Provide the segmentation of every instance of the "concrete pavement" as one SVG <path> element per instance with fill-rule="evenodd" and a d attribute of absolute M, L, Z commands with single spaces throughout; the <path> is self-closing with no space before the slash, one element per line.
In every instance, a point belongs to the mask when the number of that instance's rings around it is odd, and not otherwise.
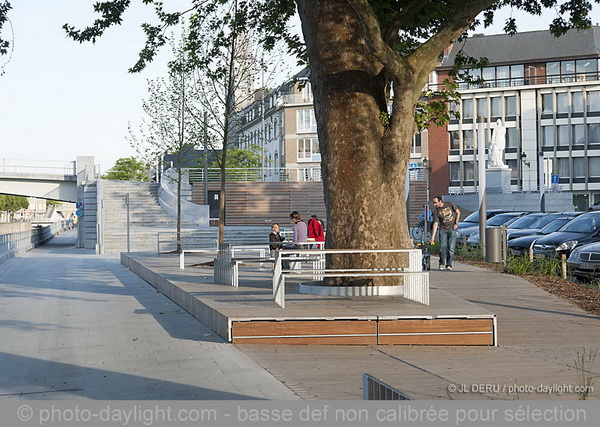
<path fill-rule="evenodd" d="M 0 264 L 0 399 L 150 399 L 163 400 L 190 399 L 298 399 L 296 394 L 238 349 L 227 343 L 144 281 L 119 264 L 117 256 L 96 256 L 93 251 L 74 248 L 75 232 L 67 232 L 41 247 Z"/>

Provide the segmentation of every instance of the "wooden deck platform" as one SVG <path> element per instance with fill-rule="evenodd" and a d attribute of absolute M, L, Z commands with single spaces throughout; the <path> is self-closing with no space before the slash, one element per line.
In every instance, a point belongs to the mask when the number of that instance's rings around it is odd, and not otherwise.
<path fill-rule="evenodd" d="M 493 346 L 497 344 L 496 314 L 442 290 L 431 287 L 430 292 L 430 305 L 426 306 L 397 296 L 361 297 L 347 297 L 307 295 L 298 293 L 298 283 L 291 282 L 286 288 L 286 309 L 281 309 L 272 299 L 270 268 L 245 267 L 240 270 L 240 284 L 237 288 L 213 283 L 213 268 L 193 266 L 180 271 L 178 255 L 157 255 L 153 253 L 121 253 L 121 263 L 148 282 L 225 339 L 236 344 L 295 344 L 302 345 L 359 344 L 363 345 L 388 344 L 473 346 Z"/>

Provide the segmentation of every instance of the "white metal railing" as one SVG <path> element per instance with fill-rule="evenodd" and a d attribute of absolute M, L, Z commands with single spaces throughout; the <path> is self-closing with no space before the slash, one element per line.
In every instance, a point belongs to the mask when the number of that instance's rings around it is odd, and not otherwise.
<path fill-rule="evenodd" d="M 76 161 L 71 161 L 67 162 L 61 161 L 22 159 L 12 159 L 2 158 L 0 161 L 0 173 L 5 174 L 15 173 L 24 174 L 31 174 L 38 175 L 42 174 L 49 175 L 76 175 Z"/>
<path fill-rule="evenodd" d="M 294 168 L 228 168 L 225 172 L 225 179 L 229 182 L 245 182 L 264 181 L 287 182 L 295 182 L 322 181 L 321 167 L 296 167 Z M 189 182 L 204 182 L 204 174 L 203 168 L 191 168 L 186 169 L 189 174 Z M 209 168 L 206 174 L 208 182 L 219 182 L 221 178 L 221 170 L 217 168 Z"/>
<path fill-rule="evenodd" d="M 67 229 L 68 225 L 66 220 L 52 223 L 52 224 L 35 227 L 27 230 L 11 233 L 0 234 L 0 262 L 10 257 L 33 248 L 47 241 L 62 231 Z"/>
<path fill-rule="evenodd" d="M 285 276 L 300 278 L 309 278 L 314 281 L 321 280 L 325 277 L 367 277 L 404 276 L 404 298 L 429 306 L 429 279 L 428 272 L 423 272 L 421 263 L 422 253 L 417 249 L 390 249 L 368 250 L 359 249 L 347 250 L 334 249 L 300 250 L 287 250 L 276 251 L 273 272 L 273 299 L 281 308 L 285 308 Z M 304 270 L 292 273 L 292 268 L 284 268 L 284 263 L 296 262 L 304 260 L 308 261 L 324 259 L 326 255 L 343 254 L 374 254 L 377 253 L 408 253 L 408 267 L 393 267 L 358 269 L 327 269 L 324 263 L 311 270 Z"/>

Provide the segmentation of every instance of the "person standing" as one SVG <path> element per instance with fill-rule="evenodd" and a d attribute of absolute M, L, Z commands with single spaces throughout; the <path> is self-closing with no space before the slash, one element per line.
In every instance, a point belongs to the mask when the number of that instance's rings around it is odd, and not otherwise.
<path fill-rule="evenodd" d="M 441 196 L 437 196 L 433 198 L 434 209 L 433 210 L 433 229 L 430 243 L 433 245 L 436 233 L 439 228 L 440 256 L 439 270 L 452 270 L 452 265 L 456 244 L 458 223 L 460 219 L 460 211 L 454 203 L 450 202 L 444 202 Z"/>
<path fill-rule="evenodd" d="M 301 220 L 299 212 L 293 211 L 290 215 L 293 225 L 293 243 L 303 242 L 307 242 L 308 238 L 308 234 L 307 225 Z"/>

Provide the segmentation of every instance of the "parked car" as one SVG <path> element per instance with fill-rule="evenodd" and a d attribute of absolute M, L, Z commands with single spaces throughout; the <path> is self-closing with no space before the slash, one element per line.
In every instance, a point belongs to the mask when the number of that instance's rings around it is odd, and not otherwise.
<path fill-rule="evenodd" d="M 575 218 L 559 230 L 550 234 L 537 239 L 533 245 L 533 251 L 535 256 L 548 256 L 553 257 L 564 253 L 568 256 L 575 247 L 588 243 L 600 241 L 600 211 L 596 211 L 583 214 Z"/>
<path fill-rule="evenodd" d="M 486 227 L 496 227 L 500 226 L 504 224 L 511 219 L 520 217 L 528 213 L 526 212 L 505 212 L 503 213 L 499 213 L 495 215 L 491 218 L 486 221 Z M 473 233 L 479 231 L 479 223 L 473 226 L 460 229 L 457 230 L 457 237 L 460 242 L 466 237 L 467 238 Z"/>
<path fill-rule="evenodd" d="M 520 237 L 534 235 L 544 227 L 556 219 L 563 217 L 571 219 L 582 213 L 578 212 L 542 213 L 538 212 L 526 215 L 506 223 L 507 227 L 507 239 L 509 242 L 512 240 Z M 470 245 L 475 246 L 479 244 L 479 232 L 475 232 L 469 236 L 467 243 Z"/>
<path fill-rule="evenodd" d="M 513 255 L 520 255 L 528 253 L 530 247 L 535 241 L 544 236 L 556 232 L 575 218 L 575 216 L 565 216 L 563 217 L 559 217 L 555 219 L 538 231 L 529 235 L 515 238 L 508 241 L 508 252 Z"/>
<path fill-rule="evenodd" d="M 477 227 L 477 231 L 471 233 L 467 239 L 467 244 L 470 246 L 478 246 L 480 242 L 480 236 L 479 227 Z M 523 219 L 528 219 L 526 217 L 530 215 L 526 215 L 521 217 L 516 216 L 509 219 L 501 225 L 505 226 L 509 229 L 516 223 Z M 488 222 L 492 222 L 493 220 L 488 220 Z M 501 217 L 498 215 L 496 218 Z M 486 226 L 487 228 L 487 221 Z M 499 226 L 494 226 L 497 227 Z"/>
<path fill-rule="evenodd" d="M 567 218 L 572 219 L 583 212 L 551 212 L 549 213 L 534 213 L 521 218 L 513 223 L 508 228 L 508 241 L 519 237 L 531 235 L 536 233 L 557 218 Z M 526 219 L 531 217 L 538 218 L 527 227 L 526 224 Z"/>
<path fill-rule="evenodd" d="M 567 261 L 567 266 L 570 272 L 570 274 L 580 279 L 595 279 L 600 278 L 600 242 L 596 242 L 579 246 L 573 249 Z"/>
<path fill-rule="evenodd" d="M 469 215 L 465 218 L 459 222 L 457 229 L 458 230 L 469 227 L 478 226 L 479 224 L 479 211 L 475 211 Z M 486 210 L 486 220 L 491 218 L 496 215 L 501 214 L 499 213 L 509 212 L 508 210 L 494 209 L 492 210 Z"/>

